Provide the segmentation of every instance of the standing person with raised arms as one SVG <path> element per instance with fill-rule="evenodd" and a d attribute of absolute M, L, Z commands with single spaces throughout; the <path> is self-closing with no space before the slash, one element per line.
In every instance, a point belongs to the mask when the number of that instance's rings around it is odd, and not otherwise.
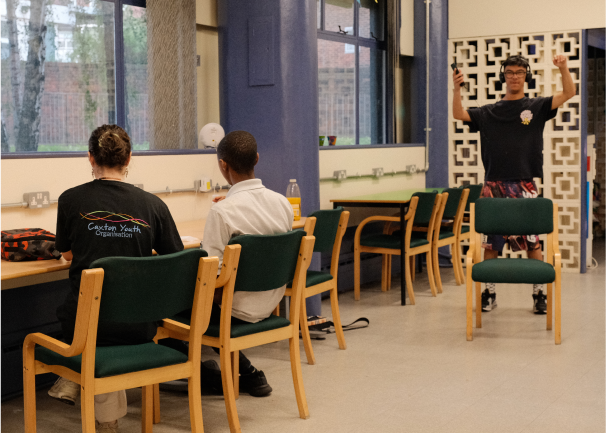
<path fill-rule="evenodd" d="M 562 76 L 563 91 L 548 97 L 528 98 L 524 93 L 524 83 L 532 81 L 532 74 L 528 60 L 522 56 L 516 55 L 508 58 L 502 63 L 499 76 L 501 83 L 506 84 L 506 94 L 499 102 L 465 110 L 462 106 L 460 88 L 464 80 L 463 73 L 457 69 L 453 72 L 453 117 L 466 123 L 472 132 L 480 131 L 482 160 L 485 170 L 485 179 L 481 197 L 510 198 L 537 198 L 537 188 L 533 178 L 543 178 L 543 131 L 546 122 L 556 116 L 558 108 L 576 94 L 576 89 L 567 65 L 567 58 L 563 55 L 555 55 L 553 59 L 554 66 L 558 67 Z M 484 236 L 482 246 L 485 250 L 484 259 L 495 259 L 503 249 L 504 245 L 507 241 L 512 251 L 526 250 L 530 259 L 543 260 L 541 246 L 537 235 L 511 236 L 491 236 Z M 544 314 L 546 310 L 546 298 L 542 284 L 535 284 L 533 288 L 533 313 Z M 486 288 L 482 294 L 482 311 L 487 312 L 496 307 L 495 283 L 486 283 Z"/>

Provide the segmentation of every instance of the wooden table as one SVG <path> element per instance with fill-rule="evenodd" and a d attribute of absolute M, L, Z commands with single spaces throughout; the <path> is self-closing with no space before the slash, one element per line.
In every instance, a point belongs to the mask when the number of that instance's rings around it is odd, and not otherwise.
<path fill-rule="evenodd" d="M 424 189 L 411 189 L 389 192 L 356 196 L 343 199 L 338 199 L 330 200 L 333 204 L 333 209 L 339 206 L 348 207 L 364 207 L 387 208 L 394 208 L 400 210 L 400 216 L 401 252 L 400 256 L 401 270 L 401 305 L 406 305 L 406 285 L 404 276 L 405 264 L 405 254 L 404 250 L 405 240 L 405 216 L 408 205 L 414 193 L 421 192 L 431 192 L 435 191 L 442 192 L 444 188 L 426 188 Z"/>
<path fill-rule="evenodd" d="M 58 260 L 50 260 L 15 262 L 10 262 L 5 260 L 1 260 L 1 280 L 10 284 L 2 284 L 2 289 L 19 287 L 34 284 L 41 282 L 55 281 L 62 279 L 67 278 L 67 272 L 61 272 L 69 270 L 71 263 L 62 258 Z M 182 238 L 185 249 L 198 248 L 203 238 L 204 230 L 206 219 L 200 219 L 177 223 L 177 228 Z M 306 218 L 302 217 L 299 221 L 293 221 L 293 229 L 303 228 Z M 44 274 L 54 274 L 44 281 L 34 279 L 30 278 Z M 16 279 L 23 279 L 19 282 L 11 281 Z"/>

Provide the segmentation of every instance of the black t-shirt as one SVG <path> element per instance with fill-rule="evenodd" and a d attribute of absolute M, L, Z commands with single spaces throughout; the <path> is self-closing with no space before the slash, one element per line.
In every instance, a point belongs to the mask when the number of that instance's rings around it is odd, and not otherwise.
<path fill-rule="evenodd" d="M 543 132 L 546 121 L 555 117 L 558 108 L 551 110 L 552 97 L 541 97 L 531 98 L 525 97 L 518 100 L 502 100 L 497 103 L 467 110 L 472 121 L 464 123 L 469 126 L 471 132 L 480 131 L 481 143 L 481 155 L 485 170 L 485 180 L 490 181 L 519 180 L 543 176 Z"/>
<path fill-rule="evenodd" d="M 75 320 L 80 282 L 82 270 L 87 269 L 96 259 L 113 256 L 143 257 L 152 255 L 152 248 L 159 254 L 169 254 L 183 250 L 183 245 L 172 217 L 166 205 L 161 199 L 132 185 L 120 181 L 96 180 L 67 190 L 59 197 L 56 236 L 56 248 L 62 252 L 72 251 L 73 255 L 69 275 L 72 291 L 58 313 L 62 321 Z"/>

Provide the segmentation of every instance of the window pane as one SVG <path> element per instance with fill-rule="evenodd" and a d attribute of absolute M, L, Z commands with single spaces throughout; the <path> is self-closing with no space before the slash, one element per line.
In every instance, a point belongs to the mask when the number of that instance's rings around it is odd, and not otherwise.
<path fill-rule="evenodd" d="M 147 23 L 146 8 L 124 5 L 123 7 L 125 68 L 126 100 L 126 130 L 131 138 L 134 150 L 149 150 L 148 129 L 148 115 L 147 105 L 148 101 L 147 84 Z"/>
<path fill-rule="evenodd" d="M 359 103 L 359 144 L 378 144 L 385 143 L 384 72 L 384 51 L 364 47 L 360 47 L 359 64 L 359 78 L 360 82 Z"/>
<path fill-rule="evenodd" d="M 347 44 L 318 39 L 319 89 L 319 135 L 332 136 L 337 136 L 337 145 L 355 144 L 355 51 L 348 50 Z"/>
<path fill-rule="evenodd" d="M 2 37 L 2 117 L 10 149 L 3 147 L 2 151 L 54 151 L 87 150 L 87 142 L 92 130 L 103 123 L 115 123 L 114 38 L 114 4 L 97 0 L 76 2 L 60 0 L 45 1 L 39 0 L 0 0 L 0 8 L 7 13 L 1 18 L 7 21 L 7 38 Z M 41 49 L 45 49 L 45 61 L 42 66 L 38 61 Z M 36 33 L 40 38 L 27 38 Z M 38 44 L 35 40 L 43 40 L 44 44 Z M 40 9 L 46 4 L 46 13 Z"/>
<path fill-rule="evenodd" d="M 384 1 L 376 2 L 373 0 L 361 0 L 359 12 L 359 36 L 366 38 L 370 38 L 373 36 L 379 40 L 383 40 L 384 36 L 383 34 L 384 30 Z"/>
<path fill-rule="evenodd" d="M 349 35 L 353 35 L 354 15 L 354 2 L 357 0 L 325 0 L 325 30 L 335 32 L 339 32 L 339 27 Z"/>

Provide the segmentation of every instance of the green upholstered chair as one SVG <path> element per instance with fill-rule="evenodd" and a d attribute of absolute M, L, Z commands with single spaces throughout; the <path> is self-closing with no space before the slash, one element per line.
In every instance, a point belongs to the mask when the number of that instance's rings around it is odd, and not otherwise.
<path fill-rule="evenodd" d="M 438 256 L 438 249 L 444 246 L 451 245 L 452 258 L 453 268 L 457 285 L 463 284 L 465 280 L 461 263 L 461 249 L 457 235 L 460 232 L 467 200 L 469 193 L 469 189 L 448 188 L 443 191 L 441 204 L 438 216 L 435 220 L 434 228 L 432 252 L 435 279 L 437 288 L 440 293 L 442 292 L 442 284 Z"/>
<path fill-rule="evenodd" d="M 350 213 L 339 207 L 332 210 L 320 210 L 309 215 L 308 221 L 315 217 L 315 225 L 311 228 L 306 228 L 307 234 L 315 236 L 314 252 L 326 253 L 331 250 L 332 254 L 330 273 L 307 270 L 306 285 L 301 304 L 300 327 L 308 364 L 315 364 L 315 357 L 312 346 L 307 321 L 307 313 L 305 299 L 330 290 L 331 310 L 339 348 L 345 350 L 346 344 L 342 327 L 338 302 L 337 282 L 339 259 L 342 239 L 347 227 Z M 288 285 L 284 296 L 291 296 L 292 290 L 292 284 Z"/>
<path fill-rule="evenodd" d="M 89 269 L 82 272 L 74 339 L 69 345 L 40 333 L 29 334 L 25 340 L 23 349 L 24 365 L 24 384 L 25 432 L 32 433 L 36 431 L 35 375 L 51 372 L 81 385 L 81 409 L 83 432 L 95 433 L 94 395 L 142 386 L 143 400 L 142 404 L 143 432 L 152 432 L 152 386 L 157 383 L 184 378 L 189 378 L 189 403 L 192 432 L 203 432 L 200 381 L 200 350 L 201 338 L 209 323 L 218 264 L 218 258 L 205 258 L 206 252 L 199 249 L 191 249 L 168 255 L 136 258 L 113 257 L 96 260 Z M 133 323 L 160 321 L 190 307 L 193 311 L 191 329 L 196 337 L 187 355 L 173 349 L 150 342 L 145 344 L 96 347 L 98 323 L 110 322 Z M 172 324 L 184 332 L 189 331 L 191 326 Z"/>
<path fill-rule="evenodd" d="M 220 348 L 220 363 L 224 396 L 230 429 L 232 433 L 241 431 L 235 400 L 239 397 L 239 351 L 249 348 L 283 340 L 289 340 L 291 367 L 296 398 L 300 417 L 304 419 L 308 418 L 309 414 L 301 372 L 299 342 L 299 318 L 306 274 L 313 252 L 314 236 L 307 236 L 304 231 L 297 230 L 281 234 L 271 235 L 243 235 L 232 238 L 225 249 L 221 271 L 221 275 L 217 278 L 216 287 L 223 287 L 220 324 L 211 324 L 202 338 L 202 345 Z M 279 288 L 292 281 L 292 292 L 290 310 L 290 320 L 273 315 L 259 322 L 250 324 L 244 323 L 232 324 L 231 310 L 235 291 L 257 292 Z M 189 339 L 188 334 L 180 334 L 177 329 L 170 337 L 185 340 Z"/>
<path fill-rule="evenodd" d="M 555 344 L 561 344 L 561 257 L 558 240 L 558 208 L 556 203 L 544 198 L 521 199 L 499 198 L 481 198 L 471 205 L 470 212 L 471 231 L 470 246 L 466 259 L 467 267 L 467 340 L 471 341 L 473 337 L 472 329 L 473 287 L 475 282 L 476 300 L 476 328 L 482 328 L 481 312 L 481 283 L 486 282 L 518 284 L 547 284 L 547 329 L 552 330 L 552 320 L 553 305 L 555 299 Z M 531 259 L 500 258 L 481 261 L 481 235 L 528 235 L 547 234 L 546 249 L 546 261 Z"/>
<path fill-rule="evenodd" d="M 412 274 L 414 265 L 414 257 L 419 254 L 426 254 L 428 269 L 428 277 L 432 296 L 437 296 L 434 278 L 431 253 L 433 230 L 428 230 L 428 227 L 433 227 L 441 201 L 441 195 L 434 192 L 421 192 L 413 194 L 406 217 L 405 240 L 404 248 L 405 258 L 405 268 L 404 273 L 406 280 L 407 291 L 411 304 L 415 305 L 415 298 L 412 284 L 413 280 Z M 354 243 L 354 292 L 357 300 L 359 300 L 359 273 L 360 253 L 365 252 L 377 253 L 389 256 L 387 266 L 383 266 L 382 279 L 387 282 L 381 286 L 384 291 L 389 289 L 391 278 L 391 255 L 398 255 L 402 254 L 401 243 L 401 230 L 393 231 L 392 227 L 384 226 L 383 234 L 374 234 L 362 235 L 362 230 L 367 223 L 374 221 L 384 221 L 394 223 L 399 222 L 399 217 L 385 217 L 381 216 L 366 218 L 357 228 Z M 421 231 L 415 231 L 415 227 L 421 227 Z"/>

